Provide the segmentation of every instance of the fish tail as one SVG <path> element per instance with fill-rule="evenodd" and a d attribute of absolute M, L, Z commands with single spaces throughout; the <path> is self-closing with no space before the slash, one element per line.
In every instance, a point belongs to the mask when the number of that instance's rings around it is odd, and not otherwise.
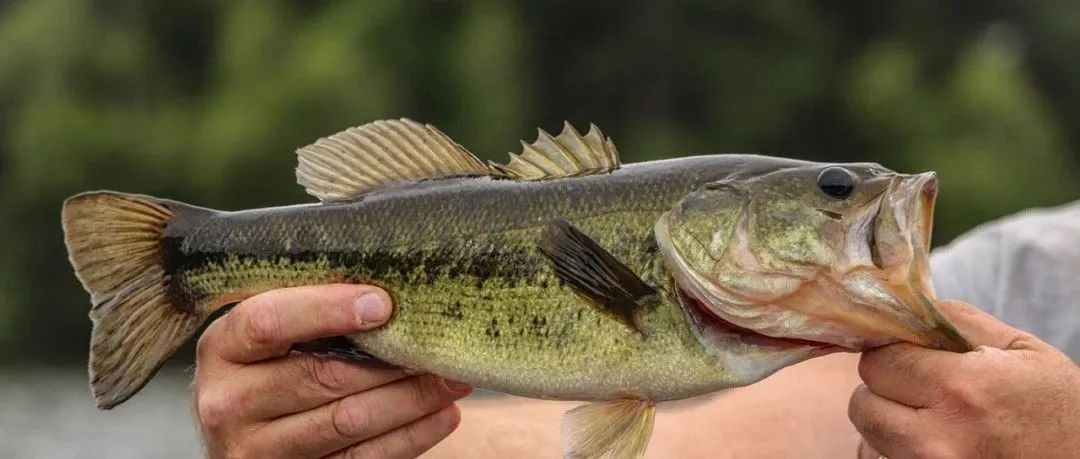
<path fill-rule="evenodd" d="M 92 308 L 89 315 L 93 323 L 89 363 L 90 386 L 99 409 L 109 409 L 127 400 L 147 383 L 170 356 L 195 334 L 206 318 L 192 302 L 170 289 L 170 276 L 166 268 L 167 258 L 163 236 L 168 225 L 213 214 L 209 210 L 151 197 L 101 191 L 80 194 L 65 200 L 62 211 L 62 222 L 69 258 L 83 287 L 91 294 Z"/>

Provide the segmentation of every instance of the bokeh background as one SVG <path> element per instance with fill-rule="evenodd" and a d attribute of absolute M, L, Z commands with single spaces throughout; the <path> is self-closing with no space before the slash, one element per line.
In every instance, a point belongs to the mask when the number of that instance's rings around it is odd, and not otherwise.
<path fill-rule="evenodd" d="M 1028 207 L 1059 204 L 1080 196 L 1080 3 L 1067 1 L 687 1 L 683 2 L 545 1 L 237 1 L 37 0 L 0 3 L 0 456 L 187 457 L 198 454 L 186 397 L 189 359 L 181 356 L 147 391 L 113 413 L 94 412 L 83 372 L 90 328 L 87 299 L 66 262 L 59 222 L 61 200 L 76 192 L 104 188 L 158 195 L 225 210 L 311 201 L 293 181 L 294 150 L 318 137 L 375 119 L 405 116 L 434 124 L 481 157 L 501 161 L 538 127 L 558 131 L 564 118 L 582 127 L 593 121 L 612 137 L 627 162 L 705 153 L 752 152 L 828 161 L 876 161 L 902 171 L 937 170 L 943 182 L 935 238 L 939 245 L 982 222 Z"/>

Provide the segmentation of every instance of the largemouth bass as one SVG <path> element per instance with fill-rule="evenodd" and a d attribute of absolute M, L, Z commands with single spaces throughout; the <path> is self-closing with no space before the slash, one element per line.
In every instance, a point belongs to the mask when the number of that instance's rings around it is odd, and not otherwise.
<path fill-rule="evenodd" d="M 111 192 L 89 192 L 69 198 L 62 207 L 65 238 L 74 271 L 92 298 L 91 387 L 99 408 L 108 409 L 126 401 L 218 309 L 272 288 L 342 282 L 379 284 L 395 298 L 394 316 L 379 330 L 296 345 L 299 350 L 436 374 L 486 389 L 535 398 L 589 401 L 564 416 L 565 453 L 573 457 L 631 457 L 643 454 L 650 436 L 655 404 L 753 383 L 786 366 L 832 352 L 855 351 L 899 341 L 959 351 L 970 347 L 933 308 L 927 256 L 937 180 L 933 173 L 902 175 L 876 164 L 826 164 L 753 155 L 714 155 L 621 165 L 613 142 L 594 127 L 584 136 L 568 124 L 558 137 L 543 132 L 505 165 L 485 164 L 436 128 L 404 119 L 371 123 L 330 136 L 298 150 L 297 180 L 322 203 L 231 212 L 215 211 L 165 199 Z"/>

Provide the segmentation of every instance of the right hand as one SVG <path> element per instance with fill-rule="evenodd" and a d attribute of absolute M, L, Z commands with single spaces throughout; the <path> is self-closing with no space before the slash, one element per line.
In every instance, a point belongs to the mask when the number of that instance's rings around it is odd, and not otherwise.
<path fill-rule="evenodd" d="M 865 384 L 856 389 L 851 398 L 848 415 L 869 446 L 860 446 L 860 457 L 910 458 L 915 457 L 1001 457 L 1080 458 L 1080 392 L 1080 369 L 1068 356 L 1032 335 L 1006 325 L 989 314 L 963 302 L 941 301 L 936 303 L 939 312 L 958 328 L 975 349 L 965 353 L 955 353 L 898 343 L 864 352 L 860 358 L 859 373 Z"/>
<path fill-rule="evenodd" d="M 211 324 L 199 340 L 195 384 L 196 411 L 209 457 L 343 457 L 400 458 L 417 456 L 448 436 L 459 425 L 460 413 L 454 402 L 468 394 L 472 388 L 431 375 L 409 375 L 399 370 L 368 367 L 337 360 L 290 352 L 291 345 L 321 337 L 346 335 L 378 327 L 391 315 L 390 296 L 376 287 L 354 285 L 329 285 L 291 288 L 267 292 L 245 300 L 226 315 Z"/>

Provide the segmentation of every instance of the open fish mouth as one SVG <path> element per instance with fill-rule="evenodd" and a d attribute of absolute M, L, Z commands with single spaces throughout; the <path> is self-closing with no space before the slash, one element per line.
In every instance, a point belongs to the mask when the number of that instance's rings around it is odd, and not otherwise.
<path fill-rule="evenodd" d="M 678 303 L 689 319 L 692 331 L 704 348 L 718 358 L 718 363 L 740 386 L 758 381 L 783 368 L 809 359 L 847 350 L 843 347 L 823 342 L 797 338 L 774 337 L 735 324 L 718 315 L 702 301 L 694 297 L 682 288 L 675 286 Z"/>
<path fill-rule="evenodd" d="M 737 337 L 741 342 L 775 348 L 810 348 L 826 353 L 846 350 L 855 352 L 900 341 L 904 341 L 927 347 L 964 351 L 971 348 L 949 323 L 932 306 L 934 295 L 929 273 L 928 253 L 937 183 L 935 173 L 896 175 L 884 192 L 877 196 L 860 212 L 851 212 L 838 252 L 842 254 L 836 263 L 814 267 L 812 272 L 805 266 L 794 266 L 792 271 L 765 269 L 755 260 L 749 239 L 753 233 L 745 219 L 735 228 L 720 259 L 707 259 L 699 255 L 681 253 L 671 239 L 670 214 L 660 219 L 655 228 L 657 240 L 687 313 L 694 317 L 699 332 L 724 333 Z M 731 270 L 734 265 L 745 267 L 745 271 Z"/>
<path fill-rule="evenodd" d="M 780 349 L 789 349 L 802 347 L 819 349 L 821 354 L 843 351 L 842 347 L 829 343 L 799 338 L 790 338 L 769 336 L 735 324 L 718 315 L 701 300 L 694 297 L 681 288 L 677 288 L 680 303 L 688 315 L 692 317 L 696 330 L 699 334 L 718 333 L 730 336 L 747 345 Z"/>

